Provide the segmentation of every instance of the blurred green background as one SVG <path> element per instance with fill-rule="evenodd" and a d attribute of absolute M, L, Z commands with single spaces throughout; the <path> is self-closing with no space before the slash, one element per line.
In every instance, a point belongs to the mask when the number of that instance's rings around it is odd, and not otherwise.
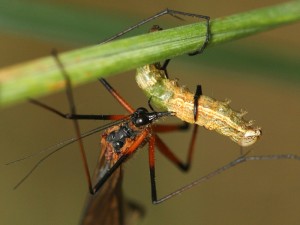
<path fill-rule="evenodd" d="M 228 98 L 232 100 L 231 106 L 236 109 L 245 108 L 249 113 L 246 118 L 256 120 L 256 124 L 263 128 L 263 138 L 252 147 L 254 154 L 276 154 L 289 153 L 300 154 L 299 126 L 300 104 L 300 52 L 300 23 L 296 23 L 210 49 L 200 56 L 194 57 L 185 56 L 174 59 L 168 71 L 172 78 L 178 78 L 193 91 L 196 84 L 202 84 L 204 94 L 221 100 Z M 140 150 L 125 166 L 124 191 L 128 197 L 144 205 L 147 211 L 146 217 L 138 224 L 205 224 L 209 225 L 222 224 L 281 224 L 299 224 L 300 192 L 300 162 L 292 161 L 251 162 L 230 170 L 191 190 L 158 206 L 152 206 L 150 198 L 150 184 L 146 148 Z M 70 50 L 83 46 L 92 45 L 165 8 L 208 15 L 215 18 L 280 3 L 274 0 L 252 1 L 195 1 L 138 1 L 132 0 L 124 2 L 111 0 L 107 2 L 75 0 L 53 1 L 8 1 L 0 0 L 0 66 L 3 67 L 48 55 L 53 47 L 61 51 Z M 24 162 L 9 166 L 1 166 L 0 176 L 0 223 L 17 225 L 48 224 L 77 224 L 80 216 L 87 190 L 77 145 L 73 145 L 50 157 L 17 191 L 11 188 L 21 179 L 40 157 L 35 157 Z M 74 135 L 72 123 L 26 102 L 0 111 L 1 164 L 38 151 Z M 235 158 L 239 154 L 240 148 L 227 138 L 201 128 L 197 140 L 197 148 L 191 172 L 184 175 L 157 153 L 157 179 L 159 196 L 164 195 L 219 167 Z M 76 104 L 79 112 L 89 114 L 119 114 L 125 112 L 96 80 L 95 82 L 75 89 Z M 110 83 L 134 106 L 147 106 L 147 99 L 137 87 L 134 80 L 135 70 L 109 78 Z M 166 135 L 162 138 L 174 149 L 179 156 L 184 157 L 191 132 Z M 89 160 L 92 168 L 100 149 L 99 134 L 84 140 Z M 64 93 L 58 93 L 39 100 L 67 113 L 68 108 Z M 146 32 L 152 24 L 159 24 L 165 26 L 170 23 L 176 26 L 182 22 L 169 17 L 154 22 L 135 32 L 141 33 Z M 101 122 L 81 122 L 82 131 L 102 124 Z"/>

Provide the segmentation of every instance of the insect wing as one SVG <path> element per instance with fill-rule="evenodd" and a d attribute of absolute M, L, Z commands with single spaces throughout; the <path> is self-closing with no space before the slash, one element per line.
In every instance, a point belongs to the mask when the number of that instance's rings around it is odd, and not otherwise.
<path fill-rule="evenodd" d="M 104 183 L 98 191 L 93 195 L 89 194 L 87 197 L 86 204 L 80 224 L 85 225 L 118 225 L 131 224 L 144 214 L 143 209 L 139 206 L 132 202 L 124 202 L 122 192 L 122 166 L 120 165 Z M 107 140 L 108 135 L 113 133 L 114 131 L 119 130 L 120 126 L 113 126 L 106 131 L 102 136 L 101 143 L 102 149 L 95 168 L 92 180 L 94 185 L 98 183 L 117 162 L 122 154 L 116 154 L 111 144 Z M 130 145 L 131 141 L 125 142 Z"/>
<path fill-rule="evenodd" d="M 121 165 L 103 185 L 99 191 L 93 195 L 88 194 L 86 201 L 86 205 L 82 215 L 82 218 L 80 224 L 83 225 L 124 225 L 122 211 L 123 213 L 123 199 L 121 187 L 122 183 L 122 170 Z M 106 148 L 103 148 L 98 160 L 97 165 L 94 172 L 93 179 L 94 184 L 98 182 L 103 176 L 103 175 L 110 167 L 111 162 L 107 161 L 105 158 L 105 154 Z"/>

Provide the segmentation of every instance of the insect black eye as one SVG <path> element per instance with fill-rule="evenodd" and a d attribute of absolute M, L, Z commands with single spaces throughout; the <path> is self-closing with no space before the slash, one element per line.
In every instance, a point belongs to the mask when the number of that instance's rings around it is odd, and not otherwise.
<path fill-rule="evenodd" d="M 148 112 L 149 111 L 145 108 L 142 107 L 138 108 L 135 112 L 135 114 L 144 114 Z"/>
<path fill-rule="evenodd" d="M 138 108 L 135 112 L 132 118 L 132 123 L 133 121 L 134 125 L 138 127 L 141 126 L 149 124 L 149 120 L 148 115 L 147 116 L 148 111 L 147 109 L 140 107 L 142 108 Z"/>
<path fill-rule="evenodd" d="M 137 127 L 149 124 L 149 118 L 145 115 L 138 115 L 140 116 L 133 121 L 136 127 L 137 125 Z"/>

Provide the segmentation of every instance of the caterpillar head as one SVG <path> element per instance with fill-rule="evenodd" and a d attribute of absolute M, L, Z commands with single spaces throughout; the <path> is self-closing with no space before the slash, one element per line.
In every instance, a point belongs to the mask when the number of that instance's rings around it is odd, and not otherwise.
<path fill-rule="evenodd" d="M 243 137 L 241 137 L 237 143 L 243 147 L 245 147 L 249 146 L 253 144 L 259 139 L 262 134 L 261 128 L 253 128 L 248 130 L 244 133 Z"/>

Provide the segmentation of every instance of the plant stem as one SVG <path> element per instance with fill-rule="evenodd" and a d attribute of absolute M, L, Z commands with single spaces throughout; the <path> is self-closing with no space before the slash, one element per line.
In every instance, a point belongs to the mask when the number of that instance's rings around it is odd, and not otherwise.
<path fill-rule="evenodd" d="M 202 46 L 206 35 L 206 28 L 205 23 L 201 22 L 157 32 L 150 33 L 104 44 L 80 49 L 60 54 L 60 58 L 74 85 L 82 84 L 96 79 L 100 77 L 104 77 L 133 69 L 140 66 L 195 51 L 197 49 Z M 0 70 L 0 106 L 9 105 L 31 97 L 38 97 L 43 95 L 52 93 L 63 88 L 65 83 L 60 71 L 53 58 L 50 56 L 39 59 Z M 212 37 L 208 47 L 219 44 L 273 28 L 277 26 L 293 22 L 300 19 L 300 1 L 293 1 L 287 3 L 234 15 L 224 18 L 213 20 L 210 27 Z"/>

